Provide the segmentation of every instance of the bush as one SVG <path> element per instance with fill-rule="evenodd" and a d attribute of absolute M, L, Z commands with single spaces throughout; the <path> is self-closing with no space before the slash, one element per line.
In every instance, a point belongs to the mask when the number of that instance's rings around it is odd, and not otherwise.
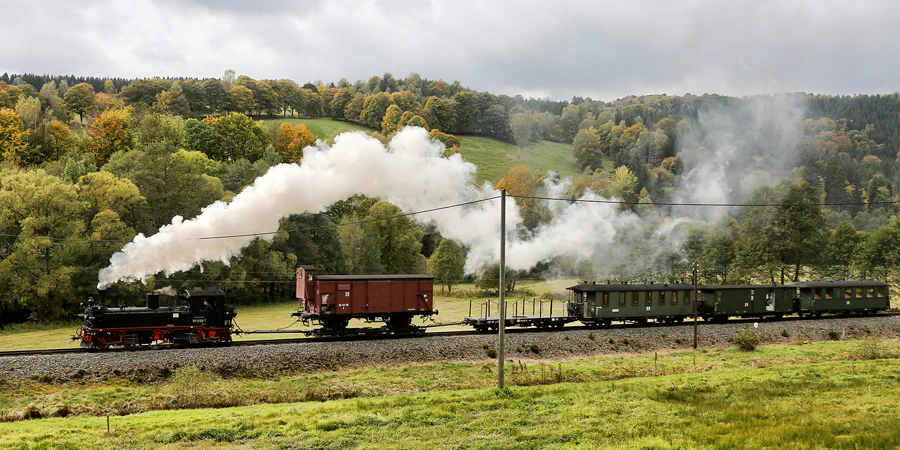
<path fill-rule="evenodd" d="M 840 340 L 840 333 L 834 330 L 830 330 L 828 333 L 828 336 L 831 340 L 838 341 Z"/>
<path fill-rule="evenodd" d="M 542 349 L 541 345 L 537 344 L 532 344 L 530 347 L 531 352 L 535 354 L 540 354 Z"/>
<path fill-rule="evenodd" d="M 493 346 L 489 346 L 491 347 L 487 348 L 486 353 L 489 358 L 497 358 L 498 354 L 498 352 Z"/>
<path fill-rule="evenodd" d="M 781 336 L 786 337 L 786 338 L 790 336 L 789 333 L 787 329 L 783 329 L 781 332 Z"/>
<path fill-rule="evenodd" d="M 628 338 L 624 338 L 622 342 L 622 344 L 627 345 L 631 344 L 630 343 L 630 340 Z"/>
<path fill-rule="evenodd" d="M 747 327 L 738 332 L 733 339 L 733 341 L 741 351 L 753 351 L 760 342 L 759 336 L 751 329 Z"/>
<path fill-rule="evenodd" d="M 889 356 L 887 347 L 878 337 L 870 336 L 857 342 L 855 350 L 855 356 L 859 359 L 866 360 L 881 359 Z"/>
<path fill-rule="evenodd" d="M 588 337 L 588 339 L 593 340 L 595 340 L 595 336 L 593 332 L 589 332 Z"/>

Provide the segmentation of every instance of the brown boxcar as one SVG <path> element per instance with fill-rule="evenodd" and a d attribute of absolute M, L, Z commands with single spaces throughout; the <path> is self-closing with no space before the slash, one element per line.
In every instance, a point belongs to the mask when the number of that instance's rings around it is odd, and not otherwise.
<path fill-rule="evenodd" d="M 429 316 L 437 313 L 433 303 L 433 277 L 428 275 L 317 275 L 315 266 L 300 266 L 296 273 L 296 295 L 299 301 L 300 317 L 305 320 L 319 321 L 325 329 L 336 330 L 345 328 L 352 317 L 370 321 L 384 321 L 389 328 L 399 329 L 410 326 L 413 316 Z"/>

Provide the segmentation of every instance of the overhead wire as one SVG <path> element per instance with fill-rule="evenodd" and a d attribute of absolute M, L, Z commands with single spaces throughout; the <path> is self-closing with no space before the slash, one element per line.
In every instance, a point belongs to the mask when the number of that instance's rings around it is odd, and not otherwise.
<path fill-rule="evenodd" d="M 875 205 L 898 204 L 900 200 L 883 201 L 875 202 L 832 202 L 810 203 L 701 203 L 679 202 L 656 202 L 597 199 L 571 198 L 519 195 L 507 194 L 508 197 L 527 199 L 554 201 L 566 201 L 572 203 L 594 203 L 611 204 L 661 206 L 680 206 L 703 207 L 781 207 L 804 206 L 858 206 Z"/>
<path fill-rule="evenodd" d="M 654 202 L 605 199 L 593 199 L 506 194 L 511 198 L 553 201 L 563 201 L 571 203 L 591 203 L 625 205 L 634 205 L 686 207 L 779 207 L 783 208 L 797 206 L 852 206 L 891 205 L 900 203 L 900 200 L 896 200 L 872 202 L 831 202 L 809 203 L 706 203 L 684 202 Z M 460 203 L 422 210 L 399 214 L 381 218 L 373 218 L 335 224 L 301 228 L 276 230 L 263 232 L 238 234 L 205 236 L 189 240 L 212 240 L 273 235 L 282 232 L 303 232 L 390 220 L 476 204 L 500 198 L 499 195 Z M 89 242 L 128 243 L 134 240 L 78 238 L 59 238 L 41 235 L 34 235 L 26 236 L 7 233 L 0 233 L 0 237 L 4 237 L 20 239 L 48 239 L 55 242 Z"/>

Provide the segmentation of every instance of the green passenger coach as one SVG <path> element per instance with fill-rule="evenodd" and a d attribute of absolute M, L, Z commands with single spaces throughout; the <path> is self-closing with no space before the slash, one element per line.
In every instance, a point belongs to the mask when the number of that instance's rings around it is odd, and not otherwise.
<path fill-rule="evenodd" d="M 569 304 L 569 314 L 580 318 L 581 322 L 588 326 L 608 325 L 615 321 L 631 321 L 639 324 L 654 318 L 657 322 L 675 322 L 682 321 L 693 314 L 693 286 L 688 284 L 582 284 L 566 288 L 572 292 L 572 298 Z"/>
<path fill-rule="evenodd" d="M 783 285 L 704 285 L 699 288 L 699 304 L 700 316 L 706 320 L 717 321 L 723 321 L 730 317 L 738 317 L 779 318 L 794 311 L 794 288 Z"/>
<path fill-rule="evenodd" d="M 811 281 L 794 283 L 788 286 L 796 289 L 798 300 L 798 313 L 805 316 L 814 315 L 818 316 L 824 313 L 845 313 L 852 312 L 873 314 L 880 310 L 890 309 L 888 284 L 877 281 Z"/>

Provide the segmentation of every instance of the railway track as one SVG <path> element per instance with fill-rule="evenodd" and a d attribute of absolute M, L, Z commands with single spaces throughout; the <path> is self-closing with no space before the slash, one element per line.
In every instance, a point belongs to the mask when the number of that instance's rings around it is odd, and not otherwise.
<path fill-rule="evenodd" d="M 235 341 L 230 344 L 231 347 L 257 346 L 262 345 L 319 343 L 326 342 L 343 342 L 392 339 L 404 339 L 432 337 L 492 335 L 493 333 L 485 333 L 473 330 L 427 332 L 423 334 L 378 334 L 354 336 L 332 337 L 305 337 L 274 339 L 259 339 Z M 113 348 L 101 351 L 92 351 L 79 348 L 67 348 L 0 351 L 0 358 L 81 353 L 113 354 L 122 352 L 161 351 L 189 348 L 204 348 L 170 345 L 151 346 L 128 349 L 124 348 Z M 693 322 L 689 320 L 682 323 L 664 324 L 652 322 L 643 324 L 633 323 L 621 323 L 604 328 L 596 328 L 579 325 L 571 325 L 558 329 L 546 329 L 511 327 L 506 327 L 506 333 L 533 333 L 618 328 L 623 329 L 649 327 L 669 327 L 692 326 Z M 814 318 L 803 318 L 794 316 L 777 319 L 766 319 L 765 322 L 815 321 L 843 318 L 866 317 L 857 315 L 848 314 Z M 758 319 L 731 319 L 725 324 L 762 322 Z M 868 317 L 887 317 L 900 315 L 900 311 L 891 311 Z M 719 324 L 702 321 L 697 322 L 705 326 L 715 326 Z"/>

